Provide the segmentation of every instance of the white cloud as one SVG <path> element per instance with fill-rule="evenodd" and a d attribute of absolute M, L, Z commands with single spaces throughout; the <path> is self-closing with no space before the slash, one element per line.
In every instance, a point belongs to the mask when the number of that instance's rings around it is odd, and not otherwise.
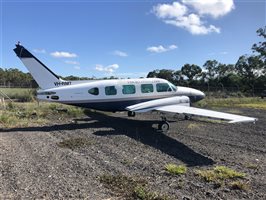
<path fill-rule="evenodd" d="M 146 49 L 148 51 L 154 53 L 160 53 L 176 49 L 178 47 L 175 45 L 171 45 L 167 47 L 165 47 L 161 45 L 157 46 L 151 46 Z"/>
<path fill-rule="evenodd" d="M 40 53 L 45 54 L 46 52 L 46 50 L 44 49 L 33 49 L 33 52 L 38 53 Z"/>
<path fill-rule="evenodd" d="M 113 73 L 115 70 L 119 68 L 119 65 L 117 64 L 113 64 L 105 67 L 105 66 L 98 64 L 97 64 L 95 68 L 95 70 L 100 71 L 111 73 Z"/>
<path fill-rule="evenodd" d="M 205 15 L 209 15 L 215 18 L 226 15 L 227 14 L 234 9 L 234 5 L 233 0 L 206 0 L 202 1 L 196 0 L 182 0 L 182 2 L 174 2 L 171 4 L 159 4 L 153 7 L 153 12 L 159 19 L 163 20 L 166 24 L 170 24 L 180 28 L 182 28 L 188 31 L 192 34 L 197 35 L 204 34 L 208 34 L 213 32 L 220 33 L 220 28 L 213 25 L 209 25 L 204 21 L 202 19 Z"/>
<path fill-rule="evenodd" d="M 56 51 L 57 52 L 52 52 L 50 55 L 57 58 L 73 58 L 77 57 L 77 54 L 73 53 L 66 52 L 62 52 Z"/>
<path fill-rule="evenodd" d="M 74 69 L 79 70 L 81 69 L 80 66 L 74 66 Z"/>
<path fill-rule="evenodd" d="M 79 62 L 75 61 L 66 60 L 65 62 L 66 64 L 75 65 L 79 65 Z"/>
<path fill-rule="evenodd" d="M 122 57 L 126 57 L 129 55 L 125 52 L 119 51 L 120 50 L 116 50 L 111 54 Z"/>
<path fill-rule="evenodd" d="M 200 15 L 209 15 L 215 18 L 217 18 L 225 15 L 232 11 L 235 8 L 233 0 L 197 0 L 182 0 L 182 4 L 183 3 L 186 5 L 192 6 Z"/>
<path fill-rule="evenodd" d="M 159 18 L 178 18 L 184 16 L 187 12 L 188 11 L 186 6 L 181 4 L 178 2 L 173 2 L 173 4 L 172 5 L 168 4 L 160 4 L 154 7 L 153 10 Z"/>

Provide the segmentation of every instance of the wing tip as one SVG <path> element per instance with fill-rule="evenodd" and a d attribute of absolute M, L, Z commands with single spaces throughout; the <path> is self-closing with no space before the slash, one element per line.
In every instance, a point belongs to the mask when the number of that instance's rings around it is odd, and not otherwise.
<path fill-rule="evenodd" d="M 258 118 L 244 118 L 246 119 L 241 118 L 240 119 L 236 119 L 228 122 L 229 123 L 248 123 L 253 122 L 255 124 L 258 120 Z"/>

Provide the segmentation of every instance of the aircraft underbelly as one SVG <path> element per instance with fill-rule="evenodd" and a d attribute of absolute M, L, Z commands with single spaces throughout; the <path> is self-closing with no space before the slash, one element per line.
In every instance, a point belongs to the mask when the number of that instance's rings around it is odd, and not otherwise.
<path fill-rule="evenodd" d="M 152 100 L 154 99 L 138 99 L 136 100 L 126 100 L 118 101 L 100 102 L 77 102 L 67 103 L 67 104 L 76 106 L 86 108 L 93 109 L 97 110 L 114 112 L 115 111 L 126 111 L 126 107 L 136 104 Z"/>

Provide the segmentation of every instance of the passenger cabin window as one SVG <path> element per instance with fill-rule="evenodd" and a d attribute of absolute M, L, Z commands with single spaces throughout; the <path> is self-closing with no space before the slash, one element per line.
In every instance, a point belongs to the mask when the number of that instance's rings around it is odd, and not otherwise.
<path fill-rule="evenodd" d="M 172 90 L 170 86 L 166 83 L 158 83 L 157 82 L 156 87 L 157 92 L 171 92 Z"/>
<path fill-rule="evenodd" d="M 123 85 L 122 93 L 125 94 L 135 94 L 136 92 L 135 85 Z"/>
<path fill-rule="evenodd" d="M 105 88 L 105 94 L 108 95 L 116 95 L 117 94 L 117 90 L 116 90 L 115 86 L 108 86 L 106 87 Z"/>
<path fill-rule="evenodd" d="M 141 84 L 141 92 L 144 93 L 152 93 L 154 91 L 153 86 L 152 84 Z"/>
<path fill-rule="evenodd" d="M 92 88 L 88 90 L 88 93 L 94 95 L 99 95 L 99 88 L 95 87 L 96 88 Z"/>

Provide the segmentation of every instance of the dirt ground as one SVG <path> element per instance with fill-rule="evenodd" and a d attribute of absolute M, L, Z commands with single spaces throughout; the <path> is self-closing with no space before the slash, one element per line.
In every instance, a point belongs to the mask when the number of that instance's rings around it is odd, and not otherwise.
<path fill-rule="evenodd" d="M 188 120 L 176 119 L 170 116 L 167 118 L 177 122 L 171 122 L 171 127 L 168 133 L 158 132 L 156 124 L 160 121 L 160 117 L 155 113 L 137 114 L 135 118 L 128 118 L 125 113 L 112 113 L 90 112 L 75 124 L 68 121 L 63 123 L 52 122 L 48 125 L 40 127 L 19 128 L 0 130 L 0 199 L 91 199 L 95 200 L 106 199 L 127 199 L 124 194 L 117 193 L 101 181 L 102 175 L 122 175 L 127 177 L 140 178 L 147 182 L 146 187 L 155 193 L 168 195 L 168 199 L 266 199 L 266 110 L 244 109 L 236 108 L 233 112 L 258 118 L 260 120 L 255 124 L 234 124 L 214 123 L 210 121 L 204 121 L 197 119 Z M 228 183 L 219 185 L 206 181 L 197 175 L 196 170 L 211 169 L 216 166 L 225 166 L 247 175 L 241 180 L 249 187 L 244 190 L 232 188 Z M 165 171 L 165 165 L 170 163 L 187 165 L 187 173 L 182 175 L 172 175 Z M 71 141 L 76 138 L 80 139 L 76 148 L 66 148 L 62 142 Z"/>

